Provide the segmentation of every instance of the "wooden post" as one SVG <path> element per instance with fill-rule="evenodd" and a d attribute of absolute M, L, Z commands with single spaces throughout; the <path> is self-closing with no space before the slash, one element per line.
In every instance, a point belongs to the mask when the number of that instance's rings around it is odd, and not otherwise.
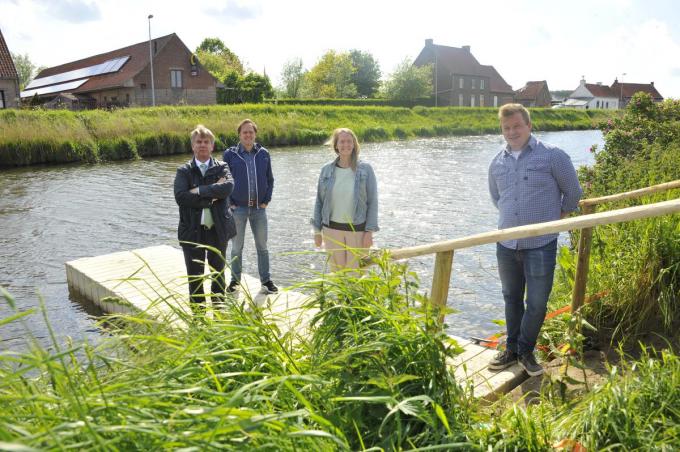
<path fill-rule="evenodd" d="M 576 312 L 584 303 L 589 267 L 589 262 L 593 227 L 582 228 L 578 248 L 578 256 L 573 290 L 572 294 L 571 313 Z M 595 205 L 584 205 L 582 209 L 583 214 L 588 214 L 593 213 L 595 209 Z"/>
<path fill-rule="evenodd" d="M 436 253 L 431 295 L 431 302 L 434 307 L 440 308 L 439 323 L 443 324 L 449 288 L 452 269 L 454 251 L 450 250 Z"/>

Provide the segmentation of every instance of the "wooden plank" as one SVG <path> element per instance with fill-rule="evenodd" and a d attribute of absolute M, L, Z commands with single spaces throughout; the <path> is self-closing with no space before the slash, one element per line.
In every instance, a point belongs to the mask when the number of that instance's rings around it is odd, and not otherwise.
<path fill-rule="evenodd" d="M 573 313 L 577 311 L 583 304 L 585 297 L 589 269 L 589 265 L 593 228 L 585 228 L 581 230 L 578 248 L 578 255 L 574 283 L 574 287 L 572 292 L 571 311 Z M 590 214 L 594 211 L 595 207 L 591 205 L 583 207 L 584 214 Z"/>
<path fill-rule="evenodd" d="M 579 205 L 583 207 L 588 206 L 593 206 L 604 203 L 637 198 L 647 195 L 677 188 L 680 188 L 680 180 L 677 180 L 636 190 L 595 198 L 591 198 L 580 201 Z"/>
<path fill-rule="evenodd" d="M 671 214 L 680 212 L 680 199 L 597 213 L 559 220 L 493 231 L 430 244 L 391 250 L 392 259 L 398 260 L 430 254 L 467 248 L 507 240 L 533 237 L 576 229 L 616 223 Z"/>
<path fill-rule="evenodd" d="M 443 323 L 445 314 L 451 276 L 453 259 L 453 251 L 448 251 L 444 252 L 440 252 L 436 254 L 433 278 L 431 294 L 431 302 L 435 308 L 439 310 L 439 323 Z"/>
<path fill-rule="evenodd" d="M 178 310 L 189 313 L 188 287 L 182 251 L 168 246 L 161 246 L 80 259 L 66 263 L 67 280 L 69 287 L 94 302 L 103 310 L 110 313 L 132 314 L 143 312 L 162 319 L 178 327 L 184 327 L 174 310 Z M 303 337 L 317 310 L 303 307 L 310 299 L 304 294 L 292 291 L 282 290 L 279 294 L 269 295 L 261 293 L 259 280 L 248 275 L 243 275 L 242 282 L 237 298 L 248 310 L 258 306 L 265 320 L 274 323 L 282 334 L 289 332 Z M 507 375 L 513 376 L 513 372 L 507 372 L 501 377 L 487 370 L 486 365 L 496 351 L 477 345 L 466 339 L 453 337 L 465 351 L 448 362 L 457 378 L 465 380 L 474 387 L 474 396 L 492 394 L 509 381 Z M 105 275 L 107 279 L 97 280 L 100 275 Z"/>

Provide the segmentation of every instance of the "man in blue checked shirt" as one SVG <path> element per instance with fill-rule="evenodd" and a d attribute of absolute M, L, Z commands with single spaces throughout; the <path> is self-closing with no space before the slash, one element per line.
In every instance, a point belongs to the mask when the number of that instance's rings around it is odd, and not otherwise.
<path fill-rule="evenodd" d="M 499 111 L 501 130 L 507 144 L 492 160 L 488 172 L 489 189 L 492 201 L 499 211 L 499 229 L 557 220 L 564 217 L 577 208 L 582 192 L 574 167 L 569 157 L 563 150 L 537 140 L 531 133 L 530 112 L 520 104 L 505 104 Z M 530 376 L 542 375 L 543 368 L 536 360 L 533 353 L 546 313 L 547 303 L 552 287 L 556 260 L 557 234 L 548 234 L 542 236 L 497 243 L 497 259 L 504 300 L 507 334 L 507 347 L 493 358 L 488 367 L 491 371 L 503 369 L 518 362 Z"/>

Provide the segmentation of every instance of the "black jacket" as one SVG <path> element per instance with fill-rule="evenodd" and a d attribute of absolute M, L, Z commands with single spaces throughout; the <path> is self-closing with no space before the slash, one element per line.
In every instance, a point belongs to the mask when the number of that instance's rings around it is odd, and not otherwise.
<path fill-rule="evenodd" d="M 234 180 L 226 164 L 211 158 L 211 163 L 204 177 L 193 159 L 177 169 L 174 185 L 174 192 L 176 201 L 179 207 L 179 215 L 178 238 L 180 242 L 198 243 L 199 233 L 201 222 L 202 208 L 210 207 L 220 243 L 226 248 L 227 241 L 235 235 L 235 228 L 227 200 L 234 187 Z M 199 194 L 190 193 L 191 188 L 199 187 Z M 226 182 L 218 183 L 219 178 L 226 178 Z"/>

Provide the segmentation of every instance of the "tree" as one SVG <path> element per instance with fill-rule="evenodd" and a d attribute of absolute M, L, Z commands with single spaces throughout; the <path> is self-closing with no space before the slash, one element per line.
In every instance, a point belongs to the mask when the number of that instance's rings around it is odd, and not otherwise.
<path fill-rule="evenodd" d="M 299 57 L 286 62 L 283 67 L 281 74 L 281 77 L 286 96 L 293 98 L 297 98 L 300 94 L 301 89 L 304 77 L 305 77 L 305 72 L 303 68 L 303 61 Z"/>
<path fill-rule="evenodd" d="M 306 74 L 305 81 L 308 85 L 309 93 L 314 97 L 343 98 L 356 97 L 357 89 L 352 80 L 355 70 L 349 53 L 339 53 L 331 50 L 322 56 L 318 63 Z"/>
<path fill-rule="evenodd" d="M 260 75 L 252 72 L 244 76 L 240 75 L 235 71 L 230 71 L 222 80 L 224 88 L 218 88 L 217 101 L 220 104 L 251 103 L 257 103 L 261 102 L 266 98 L 271 98 L 274 93 L 270 80 L 266 75 Z"/>
<path fill-rule="evenodd" d="M 242 78 L 240 87 L 241 91 L 241 96 L 242 102 L 258 103 L 261 102 L 266 98 L 271 98 L 273 95 L 273 89 L 270 81 L 268 77 L 251 72 Z"/>
<path fill-rule="evenodd" d="M 385 84 L 385 94 L 387 98 L 395 100 L 414 101 L 420 98 L 432 96 L 432 66 L 430 65 L 419 67 L 414 66 L 408 57 L 401 62 L 396 68 L 394 72 Z"/>
<path fill-rule="evenodd" d="M 226 77 L 229 73 L 233 71 L 241 75 L 245 73 L 243 64 L 237 55 L 227 48 L 225 44 L 218 38 L 205 38 L 196 49 L 196 54 L 202 66 L 215 77 L 220 80 Z"/>
<path fill-rule="evenodd" d="M 14 62 L 19 78 L 19 84 L 20 90 L 23 90 L 28 83 L 39 73 L 38 69 L 31 61 L 27 53 L 23 55 L 19 54 L 11 53 L 11 56 Z"/>
<path fill-rule="evenodd" d="M 358 95 L 368 97 L 374 96 L 380 85 L 381 70 L 378 63 L 370 53 L 354 49 L 349 52 L 355 71 L 351 79 L 356 87 Z"/>

